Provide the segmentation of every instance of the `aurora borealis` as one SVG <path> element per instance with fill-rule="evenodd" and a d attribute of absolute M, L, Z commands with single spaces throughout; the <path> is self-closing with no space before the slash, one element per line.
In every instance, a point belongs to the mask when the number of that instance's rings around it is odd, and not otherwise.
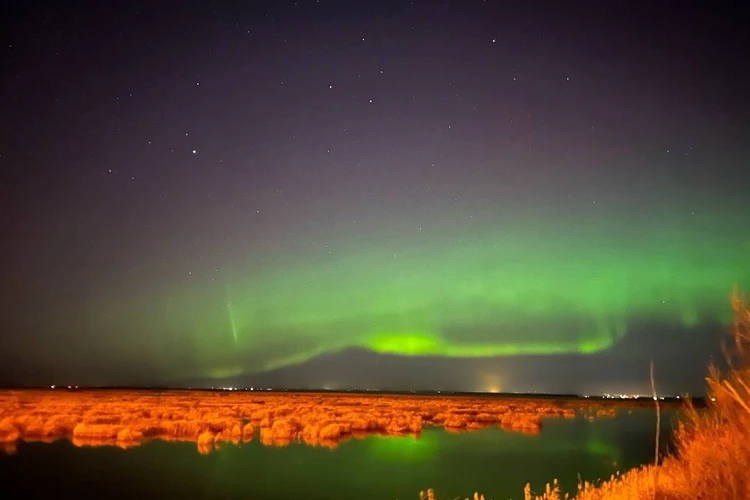
<path fill-rule="evenodd" d="M 507 237 L 482 235 L 462 241 L 448 241 L 396 252 L 389 248 L 369 249 L 337 259 L 302 267 L 281 263 L 265 266 L 270 272 L 233 271 L 223 284 L 227 290 L 225 312 L 220 301 L 205 308 L 207 294 L 201 289 L 166 317 L 168 321 L 190 321 L 200 352 L 244 352 L 250 359 L 256 351 L 264 354 L 256 369 L 269 369 L 304 361 L 319 354 L 357 347 L 388 354 L 463 357 L 477 357 L 517 355 L 592 354 L 613 347 L 627 332 L 630 320 L 655 319 L 688 329 L 707 324 L 729 324 L 726 289 L 747 283 L 744 248 L 732 243 L 686 241 L 689 232 L 673 228 L 663 234 L 646 233 L 635 248 L 605 241 L 586 247 L 597 235 L 571 235 L 573 228 L 567 227 L 568 238 L 540 249 L 529 234 L 507 243 Z M 742 231 L 725 222 L 727 232 Z M 209 337 L 199 335 L 201 330 L 215 332 Z M 233 276 L 252 277 L 232 280 Z"/>
<path fill-rule="evenodd" d="M 9 243 L 0 250 L 2 279 L 0 384 L 263 384 L 278 387 L 343 387 L 471 390 L 608 391 L 611 387 L 641 390 L 653 357 L 664 388 L 692 392 L 729 321 L 728 296 L 734 286 L 750 290 L 750 136 L 747 95 L 750 74 L 736 51 L 750 42 L 741 17 L 706 3 L 647 5 L 582 2 L 570 7 L 544 1 L 534 9 L 525 2 L 375 2 L 366 5 L 324 1 L 254 2 L 251 6 L 184 1 L 179 9 L 157 1 L 114 7 L 81 3 L 62 8 L 32 2 L 3 7 L 9 35 L 1 50 L 0 194 L 9 202 L 0 219 Z"/>

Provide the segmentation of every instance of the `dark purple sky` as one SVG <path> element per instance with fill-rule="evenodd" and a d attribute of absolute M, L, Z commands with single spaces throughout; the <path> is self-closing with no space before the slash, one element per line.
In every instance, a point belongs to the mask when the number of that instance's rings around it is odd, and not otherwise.
<path fill-rule="evenodd" d="M 499 384 L 503 390 L 592 391 L 643 389 L 652 357 L 667 389 L 699 391 L 704 365 L 725 329 L 727 298 L 733 284 L 750 284 L 749 253 L 750 126 L 747 11 L 714 2 L 389 2 L 312 1 L 258 2 L 4 2 L 0 11 L 0 227 L 3 243 L 0 252 L 0 384 L 152 384 L 215 380 L 303 387 L 342 386 L 484 390 Z"/>

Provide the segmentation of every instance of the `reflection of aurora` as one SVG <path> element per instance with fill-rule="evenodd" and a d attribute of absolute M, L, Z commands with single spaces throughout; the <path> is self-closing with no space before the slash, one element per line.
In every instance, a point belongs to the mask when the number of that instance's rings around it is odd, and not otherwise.
<path fill-rule="evenodd" d="M 621 461 L 621 451 L 601 437 L 591 436 L 586 441 L 585 448 L 590 455 L 609 458 L 617 462 Z"/>
<path fill-rule="evenodd" d="M 505 431 L 495 428 L 486 428 L 473 432 L 451 433 L 447 438 L 445 429 L 427 428 L 417 437 L 370 436 L 365 439 L 368 448 L 379 457 L 384 460 L 410 463 L 430 460 L 435 453 L 450 453 L 453 448 L 458 453 L 465 449 L 475 449 L 490 445 L 498 453 L 512 455 L 537 451 L 545 453 L 573 453 L 584 449 L 589 456 L 619 462 L 622 458 L 622 451 L 617 447 L 612 435 L 601 432 L 600 426 L 608 424 L 601 421 L 575 427 L 576 432 L 569 431 L 575 424 L 569 421 L 557 422 L 554 432 L 545 432 L 539 435 L 530 435 Z"/>
<path fill-rule="evenodd" d="M 367 437 L 366 441 L 370 450 L 384 460 L 406 462 L 411 462 L 424 461 L 428 460 L 437 452 L 441 435 L 434 431 L 438 429 L 431 429 L 422 432 L 418 437 L 414 436 L 405 436 L 401 437 L 372 435 Z"/>
<path fill-rule="evenodd" d="M 654 230 L 648 239 L 634 237 L 630 244 L 610 238 L 590 236 L 567 227 L 542 238 L 537 235 L 464 238 L 402 248 L 384 243 L 361 250 L 353 249 L 314 260 L 286 256 L 262 266 L 262 271 L 238 267 L 211 286 L 174 289 L 161 316 L 166 330 L 189 336 L 203 366 L 215 375 L 269 369 L 300 363 L 319 355 L 349 348 L 364 348 L 383 354 L 471 357 L 507 355 L 588 354 L 609 349 L 625 335 L 632 321 L 656 322 L 689 328 L 702 324 L 715 324 L 729 318 L 727 296 L 732 286 L 749 283 L 745 249 L 740 243 L 699 236 L 701 232 Z"/>

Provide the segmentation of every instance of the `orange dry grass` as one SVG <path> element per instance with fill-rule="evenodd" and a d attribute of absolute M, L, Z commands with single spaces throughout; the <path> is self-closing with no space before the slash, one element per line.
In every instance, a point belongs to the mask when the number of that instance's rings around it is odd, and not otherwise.
<path fill-rule="evenodd" d="M 0 450 L 13 451 L 18 440 L 48 441 L 69 437 L 74 444 L 83 446 L 114 445 L 127 448 L 151 439 L 195 442 L 200 452 L 205 453 L 227 442 L 237 443 L 253 439 L 257 430 L 262 444 L 283 446 L 295 441 L 334 449 L 342 440 L 376 434 L 418 436 L 424 426 L 439 426 L 458 432 L 493 426 L 524 432 L 538 433 L 545 417 L 574 417 L 578 408 L 592 411 L 594 405 L 581 402 L 467 397 L 444 397 L 369 395 L 326 395 L 310 393 L 270 393 L 175 391 L 159 393 L 116 391 L 0 391 Z"/>

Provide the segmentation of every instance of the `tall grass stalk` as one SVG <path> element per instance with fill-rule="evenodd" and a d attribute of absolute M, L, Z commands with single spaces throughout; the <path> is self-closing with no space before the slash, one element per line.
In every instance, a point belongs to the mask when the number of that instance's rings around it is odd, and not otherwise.
<path fill-rule="evenodd" d="M 654 495 L 656 495 L 658 481 L 659 467 L 658 469 L 659 461 L 659 453 L 660 433 L 661 419 L 660 408 L 657 391 L 656 391 L 653 360 L 650 361 L 650 377 L 653 399 L 655 403 L 656 413 L 655 449 L 654 466 Z"/>

